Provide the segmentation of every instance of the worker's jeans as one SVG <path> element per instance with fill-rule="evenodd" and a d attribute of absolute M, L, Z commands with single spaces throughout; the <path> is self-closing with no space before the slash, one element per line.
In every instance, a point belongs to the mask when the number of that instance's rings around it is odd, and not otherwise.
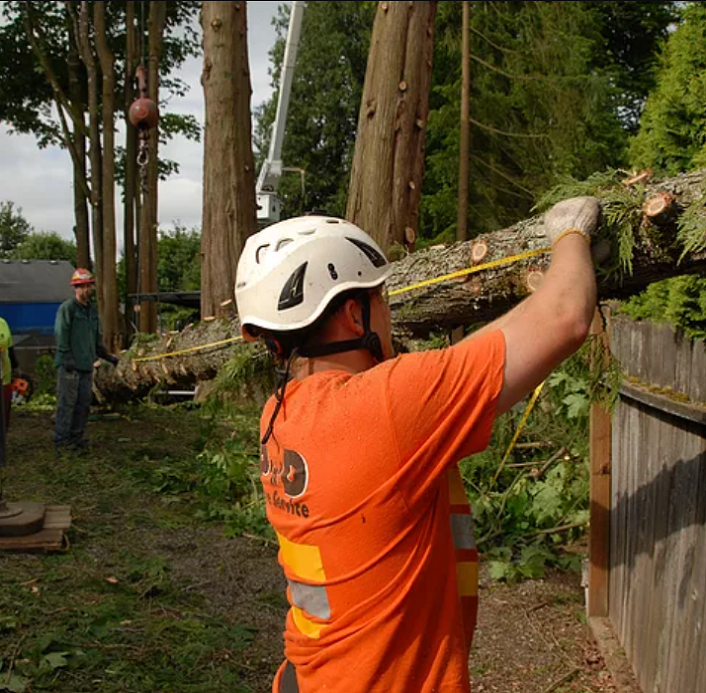
<path fill-rule="evenodd" d="M 57 396 L 58 400 L 55 425 L 55 435 L 54 440 L 57 447 L 81 445 L 89 414 L 92 395 L 92 372 L 84 372 L 76 371 L 68 372 L 63 367 L 59 367 L 58 374 Z"/>

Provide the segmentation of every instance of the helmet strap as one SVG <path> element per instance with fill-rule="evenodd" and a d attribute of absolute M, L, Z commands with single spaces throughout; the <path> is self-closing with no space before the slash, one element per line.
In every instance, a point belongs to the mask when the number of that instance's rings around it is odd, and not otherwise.
<path fill-rule="evenodd" d="M 361 295 L 362 314 L 364 334 L 360 338 L 335 342 L 324 344 L 300 347 L 298 351 L 298 355 L 308 358 L 313 358 L 362 349 L 368 350 L 377 362 L 382 362 L 384 358 L 381 341 L 378 334 L 370 329 L 371 325 L 371 319 L 370 298 L 367 292 Z"/>
<path fill-rule="evenodd" d="M 262 446 L 266 444 L 272 436 L 274 432 L 274 424 L 280 412 L 283 403 L 287 385 L 290 378 L 290 371 L 292 362 L 297 352 L 296 347 L 290 354 L 287 360 L 285 370 L 281 372 L 279 380 L 275 389 L 275 394 L 276 404 L 266 432 L 261 441 Z"/>

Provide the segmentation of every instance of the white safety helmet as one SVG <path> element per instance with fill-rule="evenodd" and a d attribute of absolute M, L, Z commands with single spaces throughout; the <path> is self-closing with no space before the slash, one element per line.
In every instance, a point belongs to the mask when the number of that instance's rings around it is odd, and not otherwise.
<path fill-rule="evenodd" d="M 322 314 L 335 297 L 348 290 L 372 288 L 381 285 L 391 273 L 391 266 L 380 248 L 371 237 L 355 225 L 342 219 L 323 216 L 303 216 L 276 223 L 248 238 L 237 267 L 235 295 L 243 336 L 248 341 L 256 337 L 247 327 L 276 332 L 295 331 L 312 325 Z"/>

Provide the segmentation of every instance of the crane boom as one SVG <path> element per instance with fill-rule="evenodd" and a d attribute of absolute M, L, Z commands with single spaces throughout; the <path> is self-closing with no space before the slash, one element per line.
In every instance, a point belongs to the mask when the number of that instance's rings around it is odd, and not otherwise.
<path fill-rule="evenodd" d="M 265 224 L 279 221 L 281 212 L 281 203 L 277 195 L 282 171 L 282 146 L 284 138 L 286 121 L 302 23 L 306 2 L 302 1 L 292 1 L 288 30 L 282 67 L 276 114 L 273 126 L 268 156 L 260 171 L 256 185 L 257 215 L 258 221 Z"/>

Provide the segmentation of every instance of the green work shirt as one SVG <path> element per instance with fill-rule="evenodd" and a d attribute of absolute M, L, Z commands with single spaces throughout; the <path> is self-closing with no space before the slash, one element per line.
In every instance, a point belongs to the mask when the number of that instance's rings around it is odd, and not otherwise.
<path fill-rule="evenodd" d="M 0 318 L 0 357 L 2 365 L 2 384 L 7 385 L 11 383 L 12 379 L 12 368 L 9 351 L 12 346 L 12 341 L 11 332 L 7 323 L 4 319 Z"/>
<path fill-rule="evenodd" d="M 97 309 L 92 302 L 85 306 L 73 298 L 64 302 L 60 307 L 56 316 L 54 329 L 57 347 L 55 361 L 56 367 L 65 367 L 67 359 L 72 361 L 77 371 L 89 372 L 93 370 L 93 365 L 99 353 L 103 351 L 102 340 L 102 332 Z"/>

